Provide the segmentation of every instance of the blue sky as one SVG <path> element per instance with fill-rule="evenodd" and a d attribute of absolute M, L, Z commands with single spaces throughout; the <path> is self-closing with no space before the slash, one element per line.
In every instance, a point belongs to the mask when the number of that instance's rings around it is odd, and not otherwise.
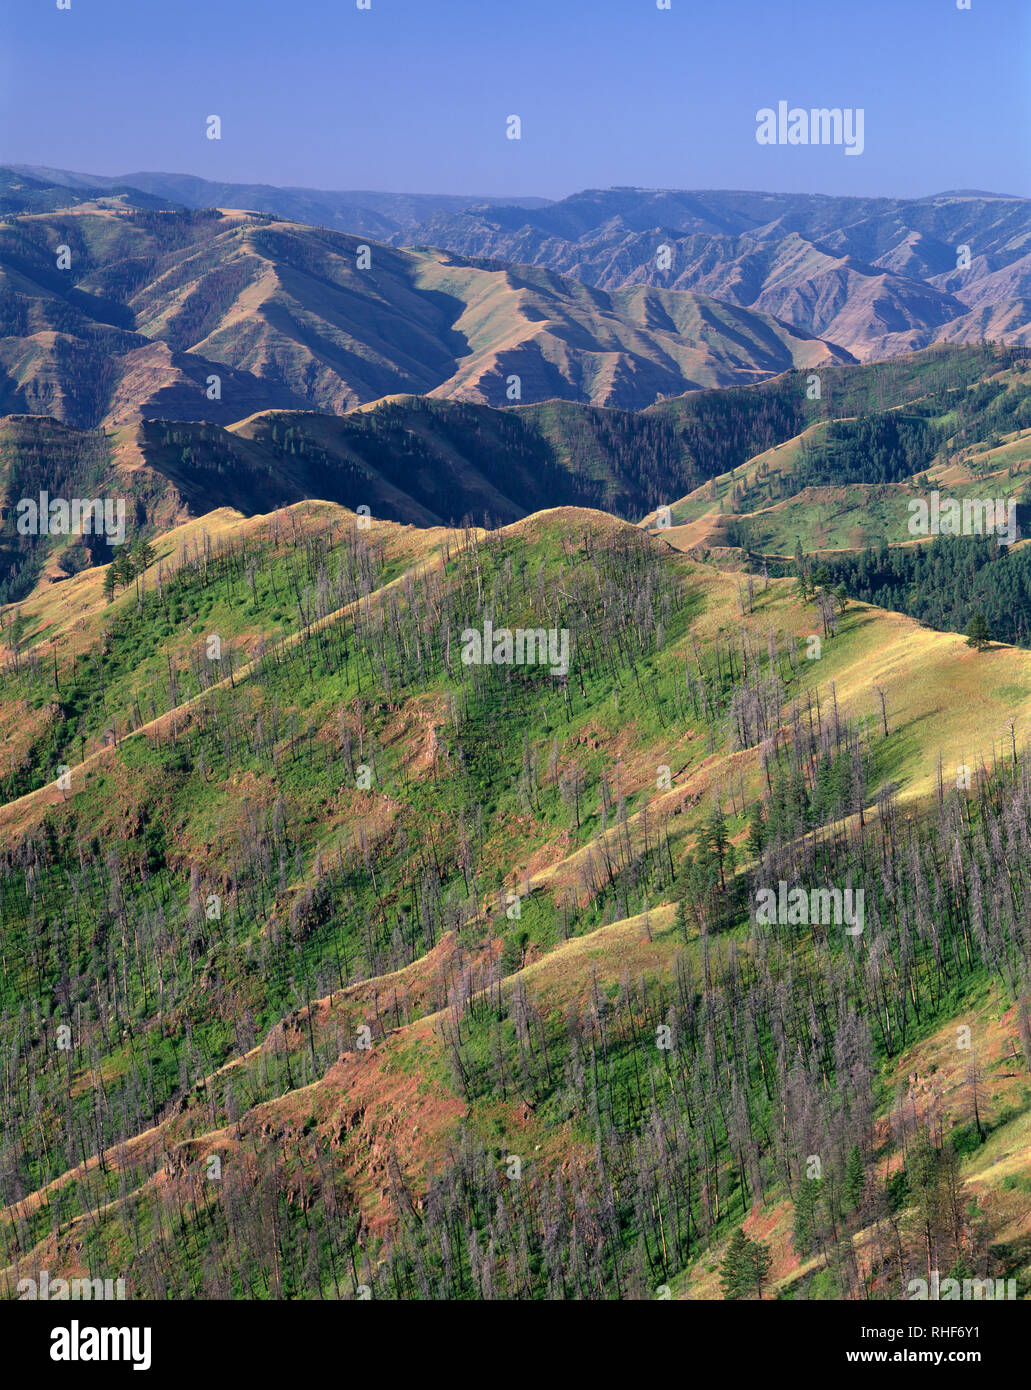
<path fill-rule="evenodd" d="M 74 0 L 65 12 L 52 0 L 0 0 L 0 159 L 115 175 L 145 168 L 237 181 L 393 191 L 562 196 L 583 188 L 617 184 L 915 196 L 964 186 L 1031 195 L 1031 0 L 971 0 L 968 12 L 949 0 L 671 0 L 671 10 L 659 11 L 654 0 L 374 0 L 365 12 L 352 0 Z M 756 110 L 783 100 L 802 107 L 862 107 L 865 112 L 865 153 L 849 158 L 841 147 L 764 147 L 755 142 Z M 222 140 L 205 139 L 205 117 L 222 118 Z M 505 139 L 506 117 L 521 116 L 522 140 Z"/>

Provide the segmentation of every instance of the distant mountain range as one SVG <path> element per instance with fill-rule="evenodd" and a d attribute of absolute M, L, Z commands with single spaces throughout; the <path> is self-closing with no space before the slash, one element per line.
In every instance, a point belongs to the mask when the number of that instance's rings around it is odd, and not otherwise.
<path fill-rule="evenodd" d="M 471 257 L 546 268 L 590 286 L 610 291 L 645 285 L 666 290 L 688 290 L 781 319 L 802 333 L 828 340 L 860 360 L 881 358 L 942 342 L 1031 342 L 1031 201 L 969 189 L 917 199 L 843 197 L 734 191 L 684 191 L 623 188 L 585 191 L 559 201 L 321 191 L 263 185 L 219 184 L 186 175 L 143 173 L 106 177 L 18 165 L 17 172 L 53 189 L 66 186 L 79 202 L 91 191 L 112 194 L 138 188 L 142 197 L 169 206 L 243 208 L 405 246 L 433 246 Z"/>
<path fill-rule="evenodd" d="M 489 206 L 435 214 L 415 232 L 420 240 L 471 255 L 546 266 L 590 285 L 609 289 L 641 284 L 704 293 L 748 309 L 771 313 L 798 329 L 832 341 L 864 361 L 943 342 L 971 342 L 986 338 L 1026 343 L 1031 335 L 1031 201 L 976 192 L 947 194 L 915 200 L 740 192 L 586 191 L 540 209 Z"/>
<path fill-rule="evenodd" d="M 691 389 L 749 383 L 788 369 L 851 361 L 847 352 L 775 318 L 702 295 L 641 285 L 613 291 L 587 287 L 545 269 L 478 261 L 437 250 L 407 250 L 262 214 L 136 208 L 126 194 L 84 200 L 64 209 L 7 214 L 0 222 L 0 413 L 48 414 L 74 426 L 116 425 L 144 417 L 231 423 L 266 408 L 304 409 L 336 414 L 394 393 L 414 393 L 495 405 L 562 399 L 634 409 Z M 19 175 L 7 175 L 9 196 L 42 198 L 39 187 L 18 188 Z"/>
<path fill-rule="evenodd" d="M 535 197 L 494 199 L 466 195 L 400 194 L 365 191 L 336 191 L 212 181 L 190 175 L 141 172 L 116 177 L 79 173 L 40 166 L 14 165 L 10 169 L 49 188 L 67 187 L 77 197 L 137 190 L 163 205 L 191 208 L 239 208 L 272 214 L 280 218 L 385 240 L 418 227 L 437 214 L 451 214 L 499 200 L 509 206 L 544 207 L 550 200 Z"/>

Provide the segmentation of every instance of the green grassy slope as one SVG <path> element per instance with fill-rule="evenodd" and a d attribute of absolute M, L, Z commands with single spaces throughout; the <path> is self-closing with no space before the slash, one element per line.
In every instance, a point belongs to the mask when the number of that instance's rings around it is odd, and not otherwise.
<path fill-rule="evenodd" d="M 741 1220 L 773 1242 L 781 1291 L 894 1294 L 890 1264 L 869 1232 L 882 1202 L 910 1221 L 899 1136 L 889 1122 L 897 1079 L 955 1023 L 970 1019 L 983 1069 L 1014 1072 L 1012 1087 L 985 1086 L 982 1142 L 970 1143 L 965 1073 L 950 1077 L 961 1179 L 976 1210 L 958 1234 L 971 1263 L 1027 1281 L 1027 1233 L 1010 1199 L 1026 1166 L 1019 1125 L 1030 1098 L 1019 1052 L 1021 977 L 1012 919 L 973 927 L 969 897 L 939 914 L 938 936 L 916 927 L 912 864 L 939 882 L 928 817 L 948 827 L 955 875 L 989 872 L 982 836 L 1018 834 L 1027 771 L 1008 762 L 1031 728 L 1031 656 L 1008 647 L 979 653 L 899 616 L 852 604 L 825 634 L 818 661 L 805 655 L 822 622 L 789 581 L 772 580 L 747 599 L 737 580 L 600 511 L 559 507 L 492 533 L 417 529 L 306 502 L 266 518 L 219 513 L 162 537 L 150 568 L 107 605 L 99 569 L 42 589 L 23 604 L 19 643 L 0 669 L 4 787 L 0 905 L 2 1042 L 13 1063 L 4 1089 L 2 1259 L 7 1282 L 32 1269 L 126 1276 L 135 1296 L 350 1296 L 365 1283 L 380 1296 L 653 1296 L 657 1285 L 704 1295 L 724 1241 Z M 758 930 L 747 906 L 757 874 L 836 876 L 855 854 L 871 855 L 868 932 L 856 943 L 814 928 Z M 569 671 L 462 662 L 463 633 L 493 623 L 569 632 Z M 814 1150 L 826 1159 L 820 1218 L 851 1234 L 859 1272 L 818 1252 L 800 1261 L 783 1214 L 798 1197 L 799 1163 Z M 863 1136 L 864 1194 L 841 1196 L 848 1135 Z M 567 1213 L 595 1227 L 598 1255 L 588 1261 Z M 803 1050 L 802 1072 L 777 1059 L 779 1029 Z M 958 762 L 987 770 L 966 794 L 953 789 Z M 988 1141 L 1006 1147 L 998 1183 L 983 1161 Z M 1020 917 L 1028 886 L 1016 863 L 1008 888 Z M 764 803 L 761 845 L 750 841 L 755 803 Z M 858 999 L 859 1032 L 840 1009 L 844 997 Z M 672 1053 L 654 1045 L 660 1025 L 679 1039 Z M 812 1014 L 784 1008 L 805 985 Z M 885 1013 L 865 1002 L 862 981 L 883 994 Z"/>

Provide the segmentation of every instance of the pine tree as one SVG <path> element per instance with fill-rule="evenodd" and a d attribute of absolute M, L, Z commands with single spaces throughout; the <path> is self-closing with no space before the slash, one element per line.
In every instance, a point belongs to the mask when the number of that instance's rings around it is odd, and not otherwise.
<path fill-rule="evenodd" d="M 934 1251 L 941 1220 L 942 1197 L 940 1175 L 940 1154 L 936 1147 L 932 1145 L 925 1134 L 921 1134 L 913 1145 L 906 1163 L 906 1174 L 912 1201 L 912 1223 L 924 1246 L 928 1281 L 934 1266 Z"/>
<path fill-rule="evenodd" d="M 112 577 L 113 587 L 123 587 L 130 583 L 133 577 L 133 561 L 128 547 L 122 546 L 109 568 L 109 573 Z"/>
<path fill-rule="evenodd" d="M 772 1257 L 767 1246 L 762 1242 L 752 1240 L 744 1235 L 743 1228 L 738 1228 L 732 1236 L 720 1266 L 721 1288 L 725 1299 L 734 1300 L 750 1295 L 754 1291 L 761 1300 L 764 1285 L 772 1265 Z"/>
<path fill-rule="evenodd" d="M 763 814 L 763 807 L 761 801 L 757 801 L 750 812 L 747 846 L 750 852 L 757 857 L 761 852 L 766 840 L 766 825 Z"/>
<path fill-rule="evenodd" d="M 984 613 L 979 611 L 973 615 L 967 630 L 967 645 L 974 648 L 979 652 L 984 650 L 989 644 L 991 640 L 990 630 Z"/>
<path fill-rule="evenodd" d="M 810 595 L 811 589 L 809 564 L 802 550 L 800 542 L 796 538 L 796 545 L 794 557 L 795 574 L 797 579 L 796 592 L 803 601 L 807 601 Z"/>
<path fill-rule="evenodd" d="M 739 1299 L 750 1285 L 751 1277 L 748 1256 L 748 1248 L 751 1243 L 744 1233 L 742 1228 L 738 1228 L 732 1236 L 720 1266 L 720 1278 L 723 1297 L 729 1300 Z"/>
<path fill-rule="evenodd" d="M 852 1146 L 847 1160 L 844 1183 L 844 1194 L 846 1210 L 853 1211 L 860 1206 L 865 1190 L 865 1168 L 860 1148 L 857 1143 Z"/>
<path fill-rule="evenodd" d="M 729 837 L 724 814 L 721 807 L 717 802 L 705 823 L 704 832 L 704 842 L 706 846 L 717 859 L 719 866 L 721 890 L 725 890 L 724 862 L 729 844 Z"/>
<path fill-rule="evenodd" d="M 817 1237 L 819 1193 L 821 1185 L 819 1180 L 803 1177 L 799 1184 L 794 1203 L 793 1242 L 795 1250 L 802 1259 L 811 1253 Z"/>
<path fill-rule="evenodd" d="M 748 1264 L 750 1280 L 756 1291 L 758 1298 L 762 1299 L 764 1286 L 772 1266 L 772 1257 L 766 1244 L 759 1241 L 749 1241 Z"/>
<path fill-rule="evenodd" d="M 132 557 L 136 575 L 141 573 L 152 564 L 155 558 L 155 550 L 149 541 L 142 537 L 137 537 L 132 548 Z"/>

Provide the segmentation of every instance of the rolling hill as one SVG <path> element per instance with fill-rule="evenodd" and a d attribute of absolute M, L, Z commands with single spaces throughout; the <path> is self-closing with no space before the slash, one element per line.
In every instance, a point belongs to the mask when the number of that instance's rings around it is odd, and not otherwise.
<path fill-rule="evenodd" d="M 925 573 L 896 562 L 906 501 L 931 486 L 1023 496 L 1031 475 L 1031 371 L 1020 347 L 941 345 L 867 364 L 760 311 L 668 286 L 588 287 L 551 270 L 371 242 L 263 214 L 142 207 L 128 191 L 83 185 L 70 208 L 24 182 L 0 225 L 4 385 L 0 460 L 0 1298 L 26 1278 L 123 1278 L 133 1299 L 617 1299 L 714 1298 L 744 1235 L 767 1253 L 754 1292 L 787 1300 L 895 1299 L 931 1267 L 1031 1292 L 1031 858 L 1031 652 L 949 631 L 965 603 L 1028 554 L 934 554 Z M 16 530 L 17 502 L 40 493 L 124 498 L 130 546 Z M 818 312 L 865 334 L 881 319 L 866 271 L 849 260 L 845 300 L 831 286 Z M 954 290 L 920 291 L 904 266 L 881 284 L 914 322 Z M 813 910 L 768 921 L 757 903 L 789 885 Z M 814 905 L 862 892 L 859 933 Z M 704 235 L 756 236 L 701 202 Z M 785 257 L 820 278 L 827 264 L 772 233 Z M 855 565 L 849 587 L 828 569 L 836 541 Z M 856 599 L 861 584 L 921 618 Z M 557 205 L 555 230 L 596 214 Z"/>
<path fill-rule="evenodd" d="M 1031 468 L 1031 377 L 1021 356 L 997 358 L 977 381 L 961 387 L 923 378 L 926 394 L 914 395 L 912 385 L 934 358 L 918 354 L 911 358 L 912 381 L 895 388 L 896 404 L 877 412 L 845 406 L 820 418 L 812 410 L 800 431 L 747 458 L 741 458 L 669 506 L 665 535 L 670 543 L 686 549 L 735 547 L 772 560 L 790 559 L 798 549 L 825 557 L 836 552 L 916 544 L 909 530 L 910 502 L 933 491 L 956 499 L 989 497 L 1016 501 L 1020 536 L 1028 536 Z M 655 525 L 659 515 L 651 513 L 644 524 Z"/>
<path fill-rule="evenodd" d="M 1027 366 L 1020 348 L 938 348 L 876 364 L 821 367 L 819 399 L 810 399 L 810 371 L 791 371 L 752 386 L 689 393 L 634 412 L 557 400 L 499 409 L 435 397 L 396 395 L 338 415 L 296 410 L 260 410 L 228 426 L 163 418 L 83 432 L 44 415 L 11 415 L 0 423 L 0 601 L 22 598 L 35 585 L 112 558 L 101 537 L 21 536 L 15 526 L 17 504 L 26 497 L 115 495 L 125 501 L 130 533 L 149 533 L 227 505 L 248 515 L 313 497 L 368 510 L 377 517 L 421 525 L 513 521 L 545 506 L 596 506 L 635 522 L 662 505 L 671 506 L 669 539 L 676 544 L 743 547 L 773 557 L 796 550 L 897 542 L 917 476 L 929 472 L 975 493 L 980 477 L 1006 470 L 1005 495 L 1022 490 L 1022 435 L 1029 426 Z M 973 459 L 955 478 L 957 459 Z"/>

